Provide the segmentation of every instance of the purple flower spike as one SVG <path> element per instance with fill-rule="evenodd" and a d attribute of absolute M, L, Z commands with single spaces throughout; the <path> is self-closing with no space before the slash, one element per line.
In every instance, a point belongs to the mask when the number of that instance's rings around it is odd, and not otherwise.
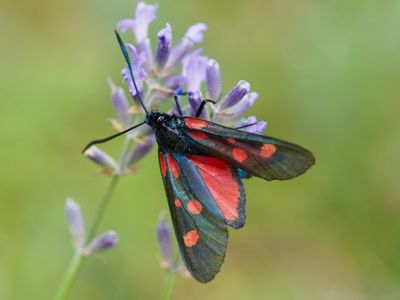
<path fill-rule="evenodd" d="M 207 64 L 206 75 L 206 80 L 208 91 L 209 98 L 213 100 L 217 101 L 221 95 L 222 86 L 221 81 L 221 77 L 219 64 L 213 59 L 209 59 Z"/>
<path fill-rule="evenodd" d="M 129 112 L 129 105 L 124 91 L 121 87 L 115 86 L 111 80 L 110 79 L 111 95 L 112 101 L 114 108 L 120 122 L 126 127 L 130 125 L 131 123 L 131 116 Z"/>
<path fill-rule="evenodd" d="M 149 5 L 143 2 L 139 2 L 136 8 L 135 13 L 135 19 L 127 19 L 120 21 L 117 25 L 118 29 L 124 32 L 128 30 L 132 30 L 135 36 L 137 43 L 140 43 L 146 40 L 148 36 L 148 28 L 150 23 L 154 21 L 156 17 L 156 13 L 158 6 L 156 5 Z"/>
<path fill-rule="evenodd" d="M 106 168 L 112 169 L 114 170 L 118 170 L 118 166 L 114 159 L 111 157 L 106 153 L 95 146 L 90 146 L 84 153 L 84 155 L 94 162 Z"/>
<path fill-rule="evenodd" d="M 188 91 L 200 91 L 201 86 L 202 82 L 206 79 L 207 58 L 202 56 L 201 57 L 202 49 L 197 49 L 194 51 L 183 60 L 182 75 L 187 78 L 187 84 L 186 84 Z"/>
<path fill-rule="evenodd" d="M 117 244 L 119 240 L 119 238 L 116 232 L 114 231 L 107 231 L 93 240 L 86 248 L 84 251 L 85 255 L 89 256 L 93 253 L 111 248 Z"/>
<path fill-rule="evenodd" d="M 252 133 L 259 134 L 263 134 L 264 130 L 267 126 L 267 122 L 263 121 L 257 121 L 256 117 L 255 116 L 251 116 L 247 118 L 242 120 L 235 125 L 238 127 L 247 126 L 239 130 L 241 130 L 246 131 Z"/>
<path fill-rule="evenodd" d="M 143 157 L 149 152 L 150 152 L 155 142 L 155 138 L 153 134 L 146 139 L 144 143 L 140 144 L 137 145 L 131 153 L 130 156 L 129 160 L 129 164 L 133 164 L 140 160 Z"/>
<path fill-rule="evenodd" d="M 158 33 L 159 42 L 157 47 L 156 56 L 156 61 L 159 67 L 162 68 L 164 67 L 168 59 L 170 52 L 171 48 L 172 38 L 171 26 L 167 23 L 165 27 Z"/>
<path fill-rule="evenodd" d="M 172 244 L 171 231 L 169 226 L 165 219 L 165 212 L 164 212 L 160 214 L 160 221 L 157 226 L 157 237 L 160 249 L 160 250 L 163 260 L 170 264 L 172 261 Z"/>
<path fill-rule="evenodd" d="M 73 200 L 72 198 L 68 198 L 66 202 L 65 209 L 65 211 L 70 232 L 74 239 L 77 247 L 82 247 L 85 237 L 85 226 L 84 221 L 80 207 L 78 203 L 74 201 Z"/>
<path fill-rule="evenodd" d="M 138 90 L 141 92 L 143 88 L 143 81 L 142 81 L 147 75 L 142 66 L 147 60 L 148 58 L 146 52 L 142 52 L 138 54 L 134 46 L 133 46 L 129 44 L 127 46 L 132 58 L 132 68 L 134 77 Z M 124 81 L 128 82 L 129 89 L 132 95 L 136 96 L 136 91 L 133 84 L 130 74 L 128 66 L 127 66 L 122 70 L 121 74 L 124 79 Z"/>
<path fill-rule="evenodd" d="M 189 53 L 193 46 L 199 43 L 203 40 L 204 33 L 207 29 L 206 25 L 202 23 L 198 23 L 190 27 L 187 31 L 185 35 L 176 46 L 172 48 L 170 56 L 166 66 L 167 69 L 172 69 L 177 64 Z"/>
<path fill-rule="evenodd" d="M 192 117 L 193 115 L 194 117 L 203 99 L 199 91 L 189 91 L 188 94 L 188 101 L 190 105 L 190 109 Z M 199 118 L 206 119 L 208 115 L 206 106 L 203 110 L 202 112 L 199 117 Z"/>
<path fill-rule="evenodd" d="M 250 89 L 250 84 L 246 81 L 243 80 L 239 81 L 237 85 L 233 87 L 231 91 L 225 96 L 221 102 L 220 106 L 220 109 L 225 109 L 233 106 L 237 103 L 242 100 L 244 96 L 248 93 Z"/>

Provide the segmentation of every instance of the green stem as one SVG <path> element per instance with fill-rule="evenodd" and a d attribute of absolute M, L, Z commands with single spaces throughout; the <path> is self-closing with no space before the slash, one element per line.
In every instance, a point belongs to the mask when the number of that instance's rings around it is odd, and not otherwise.
<path fill-rule="evenodd" d="M 81 249 L 77 249 L 75 253 L 70 262 L 67 270 L 62 281 L 60 288 L 57 295 L 55 299 L 58 300 L 66 300 L 71 292 L 73 286 L 86 258 L 82 253 Z M 98 206 L 96 215 L 92 225 L 90 228 L 88 237 L 87 242 L 91 240 L 95 234 L 99 226 L 101 219 L 114 191 L 119 178 L 119 176 L 113 176 L 106 191 Z"/>
<path fill-rule="evenodd" d="M 160 300 L 169 300 L 171 296 L 173 288 L 175 281 L 176 275 L 174 271 L 168 271 L 166 279 L 161 296 Z"/>
<path fill-rule="evenodd" d="M 71 291 L 72 287 L 81 268 L 83 264 L 85 257 L 80 254 L 79 251 L 76 251 L 70 262 L 69 266 L 65 274 L 61 285 L 57 295 L 55 299 L 60 300 L 62 300 L 67 299 Z"/>

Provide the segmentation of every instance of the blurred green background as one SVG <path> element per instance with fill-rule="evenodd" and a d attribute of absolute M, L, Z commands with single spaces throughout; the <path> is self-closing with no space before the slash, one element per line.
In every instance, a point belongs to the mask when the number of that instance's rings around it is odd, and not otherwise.
<path fill-rule="evenodd" d="M 400 187 L 397 174 L 400 167 L 399 95 L 400 75 L 400 1 L 349 0 L 345 1 L 285 0 L 162 1 L 156 22 L 151 28 L 152 37 L 168 21 L 172 25 L 175 43 L 190 24 L 203 20 L 209 27 L 203 46 L 206 54 L 221 63 L 225 92 L 240 79 L 247 79 L 261 97 L 250 113 L 270 122 L 267 134 L 296 142 L 312 150 L 318 162 L 305 176 L 287 182 L 267 182 L 257 179 L 247 180 L 248 220 L 242 231 L 231 230 L 226 260 L 221 272 L 211 284 L 203 285 L 187 279 L 178 279 L 173 294 L 174 299 L 400 299 Z M 93 218 L 96 205 L 110 179 L 96 175 L 97 168 L 79 153 L 88 140 L 113 132 L 107 119 L 113 115 L 106 78 L 110 75 L 117 83 L 123 62 L 112 31 L 117 21 L 132 16 L 136 1 L 20 1 L 2 0 L 0 12 L 0 98 L 1 161 L 0 252 L 0 299 L 52 299 L 72 253 L 71 242 L 64 216 L 65 197 L 70 195 L 80 202 L 88 222 Z M 160 210 L 168 209 L 154 151 L 139 163 L 138 174 L 123 178 L 102 222 L 102 230 L 114 229 L 121 235 L 121 242 L 116 248 L 89 260 L 79 277 L 70 299 L 158 299 L 166 274 L 159 267 L 155 228 Z M 102 147 L 114 154 L 118 153 L 123 141 L 117 140 Z"/>

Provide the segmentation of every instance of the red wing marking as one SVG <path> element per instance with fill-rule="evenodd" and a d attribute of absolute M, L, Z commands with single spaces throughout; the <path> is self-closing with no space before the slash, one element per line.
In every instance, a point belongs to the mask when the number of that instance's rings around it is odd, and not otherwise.
<path fill-rule="evenodd" d="M 186 118 L 185 120 L 185 124 L 189 127 L 195 129 L 200 129 L 208 126 L 208 122 L 203 120 L 192 118 Z"/>
<path fill-rule="evenodd" d="M 271 144 L 265 144 L 261 147 L 260 152 L 261 156 L 266 157 L 264 158 L 269 158 L 276 152 L 277 148 L 275 145 Z"/>
<path fill-rule="evenodd" d="M 241 163 L 247 159 L 248 157 L 247 153 L 243 149 L 237 148 L 233 148 L 232 151 L 232 155 L 234 159 L 240 163 Z"/>
<path fill-rule="evenodd" d="M 179 199 L 175 199 L 174 202 L 175 206 L 178 208 L 182 207 L 182 204 L 180 200 Z"/>
<path fill-rule="evenodd" d="M 188 202 L 187 207 L 188 211 L 192 214 L 196 214 L 194 215 L 200 214 L 203 208 L 200 202 L 194 199 L 193 199 Z"/>
<path fill-rule="evenodd" d="M 236 139 L 232 138 L 228 138 L 227 140 L 230 144 L 234 144 L 236 141 Z"/>
<path fill-rule="evenodd" d="M 179 176 L 179 167 L 177 162 L 173 156 L 174 155 L 168 154 L 167 157 L 168 166 L 173 176 L 173 177 L 178 178 Z"/>
<path fill-rule="evenodd" d="M 229 165 L 225 162 L 219 159 L 211 157 L 188 155 L 188 159 L 194 163 L 198 168 L 201 175 L 206 185 L 214 199 L 219 209 L 226 220 L 232 221 L 236 220 L 239 215 L 238 206 L 239 208 L 240 191 L 238 183 L 232 175 L 232 171 Z"/>
<path fill-rule="evenodd" d="M 199 235 L 197 231 L 198 230 L 190 230 L 187 234 L 183 236 L 184 243 L 186 247 L 192 247 L 196 245 L 199 239 Z"/>
<path fill-rule="evenodd" d="M 187 132 L 193 139 L 197 141 L 205 139 L 209 138 L 208 137 L 206 133 L 200 131 L 188 130 Z"/>
<path fill-rule="evenodd" d="M 165 177 L 167 172 L 167 168 L 163 153 L 161 152 L 159 152 L 160 169 L 161 169 L 162 176 Z"/>

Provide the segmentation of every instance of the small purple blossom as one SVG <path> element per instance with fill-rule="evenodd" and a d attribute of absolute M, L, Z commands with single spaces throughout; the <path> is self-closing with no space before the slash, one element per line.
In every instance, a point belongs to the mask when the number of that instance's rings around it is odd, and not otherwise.
<path fill-rule="evenodd" d="M 202 101 L 202 97 L 199 91 L 189 91 L 188 94 L 188 99 L 190 107 L 191 115 L 191 116 L 195 116 L 196 112 L 197 112 Z M 199 117 L 199 118 L 203 118 L 206 119 L 208 115 L 208 112 L 207 107 L 204 107 L 204 108 Z"/>
<path fill-rule="evenodd" d="M 132 45 L 128 44 L 127 47 L 131 55 L 132 61 L 132 69 L 135 80 L 137 87 L 140 92 L 143 90 L 143 80 L 147 75 L 145 71 L 142 66 L 147 60 L 148 56 L 145 52 L 137 53 L 136 48 Z M 123 78 L 128 84 L 130 93 L 134 96 L 136 95 L 136 90 L 132 81 L 129 70 L 127 65 L 121 72 Z"/>
<path fill-rule="evenodd" d="M 250 85 L 247 81 L 241 80 L 240 80 L 237 85 L 234 86 L 230 91 L 221 101 L 219 105 L 220 109 L 225 109 L 229 107 L 231 107 L 238 103 L 250 90 Z"/>
<path fill-rule="evenodd" d="M 128 30 L 132 30 L 135 36 L 137 44 L 143 42 L 147 39 L 148 35 L 148 28 L 150 24 L 154 21 L 156 17 L 156 13 L 158 6 L 156 5 L 149 5 L 143 2 L 139 2 L 136 8 L 135 13 L 135 19 L 126 19 L 121 21 L 117 24 L 117 28 L 123 32 Z"/>
<path fill-rule="evenodd" d="M 263 121 L 257 121 L 256 117 L 254 116 L 250 116 L 250 117 L 243 119 L 237 123 L 236 122 L 236 127 L 239 127 L 246 126 L 241 129 L 241 130 L 246 131 L 252 133 L 259 134 L 263 134 L 264 131 L 267 126 L 267 122 Z"/>
<path fill-rule="evenodd" d="M 157 225 L 157 238 L 160 249 L 161 255 L 163 260 L 168 263 L 171 264 L 173 259 L 172 254 L 172 239 L 171 230 L 168 224 L 165 219 L 165 212 L 164 212 L 160 214 L 160 220 L 158 224 Z"/>
<path fill-rule="evenodd" d="M 196 44 L 200 43 L 203 39 L 204 33 L 207 29 L 207 26 L 203 23 L 199 23 L 190 27 L 187 31 L 185 35 L 176 46 L 173 47 L 166 67 L 167 69 L 171 69 L 175 67 L 190 51 Z"/>
<path fill-rule="evenodd" d="M 171 26 L 167 23 L 165 27 L 161 30 L 160 30 L 158 34 L 159 42 L 157 47 L 156 56 L 156 61 L 159 67 L 162 68 L 164 67 L 169 57 L 172 41 L 172 35 Z"/>
<path fill-rule="evenodd" d="M 66 216 L 69 229 L 74 240 L 74 248 L 78 251 L 87 256 L 88 256 L 97 251 L 109 248 L 115 245 L 118 241 L 118 235 L 113 231 L 109 231 L 99 236 L 90 242 L 88 246 L 85 246 L 85 238 L 86 240 L 85 231 L 85 224 L 84 220 L 79 204 L 70 198 L 68 198 L 66 202 L 65 209 Z"/>
<path fill-rule="evenodd" d="M 221 81 L 221 77 L 219 64 L 213 59 L 209 59 L 207 63 L 206 74 L 206 80 L 209 98 L 212 100 L 217 101 L 221 95 L 222 86 Z"/>
<path fill-rule="evenodd" d="M 84 250 L 85 255 L 89 256 L 90 255 L 96 252 L 97 252 L 111 248 L 117 244 L 119 240 L 119 238 L 116 232 L 111 230 L 102 234 L 93 240 Z"/>
<path fill-rule="evenodd" d="M 131 152 L 128 165 L 132 165 L 138 161 L 148 153 L 152 148 L 155 143 L 155 139 L 154 135 L 152 135 L 148 137 L 141 143 L 137 144 L 133 151 Z"/>
<path fill-rule="evenodd" d="M 65 208 L 65 212 L 67 219 L 68 224 L 72 237 L 73 237 L 77 247 L 79 247 L 83 245 L 85 237 L 85 226 L 81 210 L 79 204 L 72 199 L 73 198 L 68 198 L 66 202 Z"/>
<path fill-rule="evenodd" d="M 118 117 L 118 120 L 122 123 L 124 127 L 126 127 L 130 125 L 132 121 L 131 115 L 129 112 L 129 106 L 127 98 L 124 91 L 121 87 L 115 86 L 111 80 L 110 79 L 111 95 L 112 103 L 115 111 Z"/>
<path fill-rule="evenodd" d="M 116 170 L 118 169 L 118 165 L 113 158 L 106 153 L 95 146 L 90 146 L 84 153 L 84 155 L 94 162 L 104 167 L 109 169 Z"/>
<path fill-rule="evenodd" d="M 200 91 L 201 84 L 206 78 L 207 58 L 202 56 L 201 57 L 202 49 L 195 49 L 192 53 L 185 57 L 182 63 L 183 67 L 182 68 L 182 75 L 187 78 L 187 82 L 186 86 L 188 91 Z"/>

